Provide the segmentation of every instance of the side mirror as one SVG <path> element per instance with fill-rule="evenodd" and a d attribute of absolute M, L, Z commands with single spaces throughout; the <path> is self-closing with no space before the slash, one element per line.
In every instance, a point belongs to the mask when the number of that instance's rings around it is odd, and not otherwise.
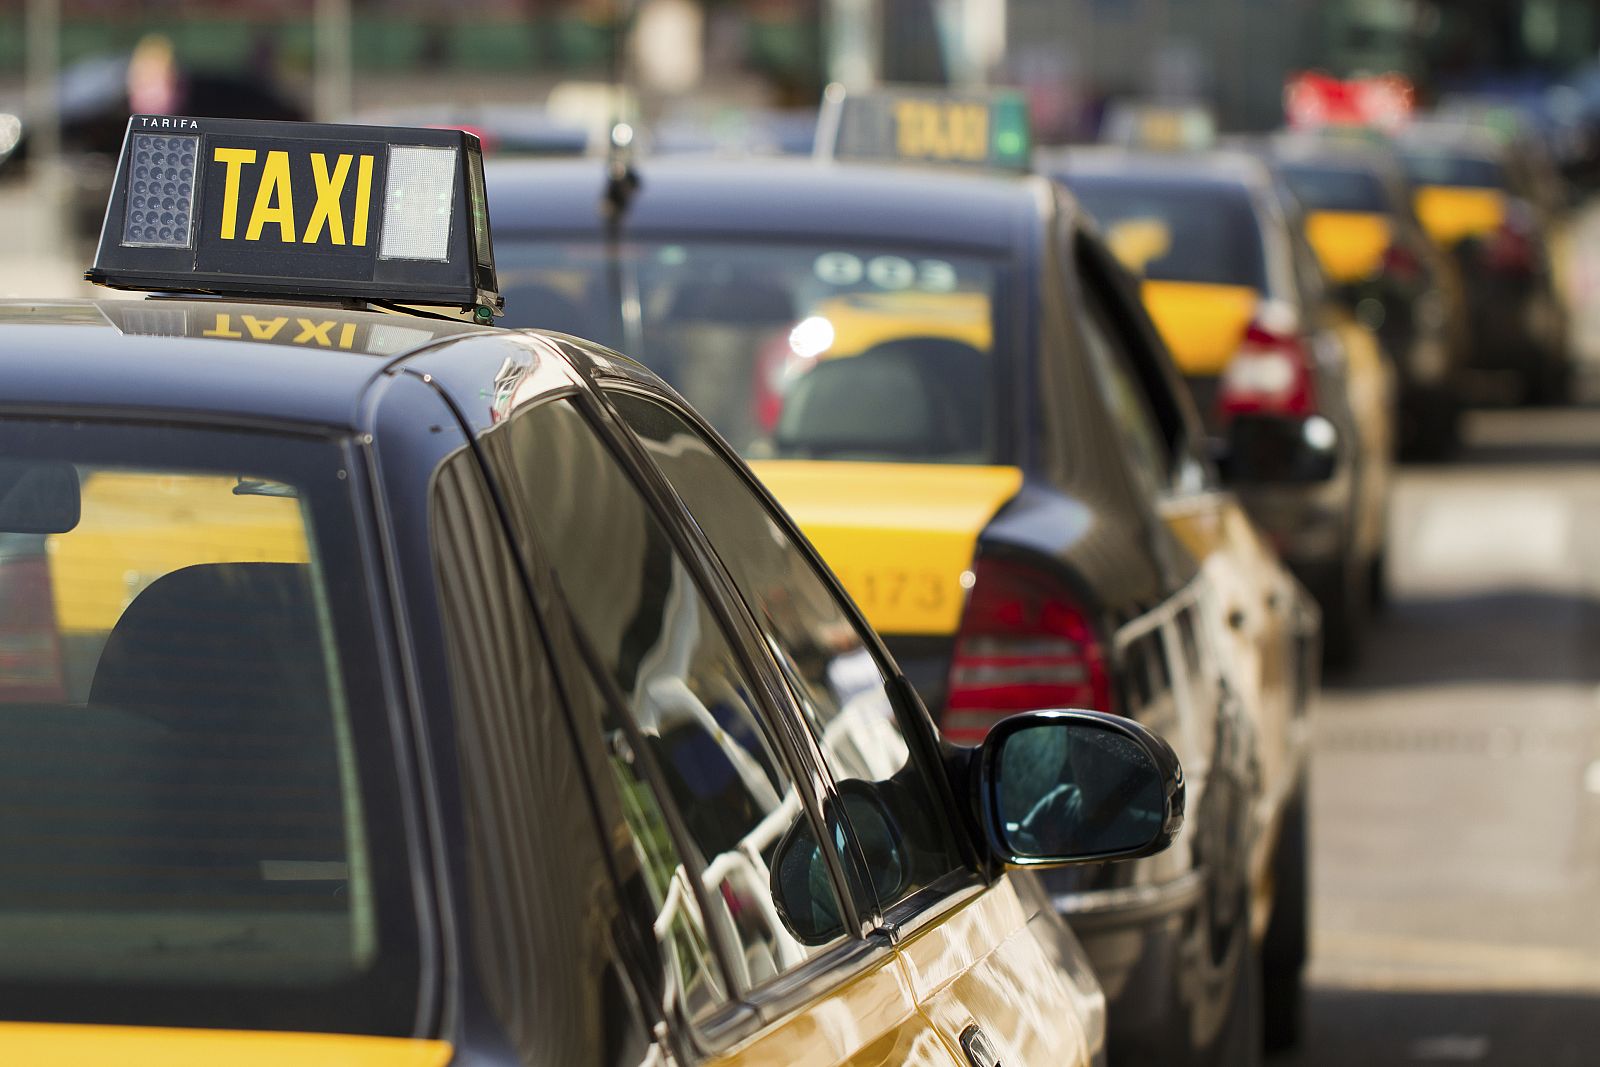
<path fill-rule="evenodd" d="M 1136 722 L 1094 711 L 1032 711 L 997 722 L 977 753 L 979 817 L 993 853 L 1009 866 L 1044 866 L 1140 857 L 1158 852 L 1168 846 L 1184 824 L 1185 796 L 1183 773 L 1175 753 L 1162 739 Z"/>
<path fill-rule="evenodd" d="M 1218 459 L 1219 470 L 1230 484 L 1303 484 L 1325 481 L 1333 477 L 1337 466 L 1339 450 L 1339 434 L 1332 422 L 1320 415 L 1297 419 L 1269 416 L 1237 415 L 1228 424 L 1226 442 Z"/>
<path fill-rule="evenodd" d="M 827 863 L 810 821 L 802 817 L 781 837 L 771 860 L 770 883 L 775 907 L 786 928 L 802 945 L 815 946 L 829 943 L 845 932 Z M 901 896 L 910 879 L 910 859 L 900 825 L 873 783 L 852 778 L 838 783 L 842 809 L 866 862 L 872 892 L 879 901 L 894 901 Z"/>
<path fill-rule="evenodd" d="M 81 492 L 77 469 L 68 462 L 0 459 L 0 532 L 29 534 L 61 534 L 73 530 L 80 520 Z"/>

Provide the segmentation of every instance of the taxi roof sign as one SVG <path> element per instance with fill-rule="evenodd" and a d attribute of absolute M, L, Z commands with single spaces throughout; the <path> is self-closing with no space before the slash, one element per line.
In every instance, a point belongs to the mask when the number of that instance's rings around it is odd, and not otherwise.
<path fill-rule="evenodd" d="M 912 87 L 885 87 L 862 93 L 847 92 L 837 83 L 827 87 L 818 124 L 815 155 L 821 159 L 929 163 L 1025 173 L 1032 169 L 1031 132 L 1027 101 L 1019 91 L 999 89 L 955 90 Z"/>
<path fill-rule="evenodd" d="M 474 307 L 483 319 L 502 304 L 495 273 L 480 143 L 470 132 L 450 130 L 137 115 L 130 119 L 94 263 L 85 277 L 111 288 Z"/>

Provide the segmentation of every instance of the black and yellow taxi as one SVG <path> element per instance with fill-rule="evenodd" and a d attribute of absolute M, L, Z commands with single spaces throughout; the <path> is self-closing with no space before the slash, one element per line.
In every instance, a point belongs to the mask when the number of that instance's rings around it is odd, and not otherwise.
<path fill-rule="evenodd" d="M 1253 144 L 1268 159 L 1304 209 L 1305 234 L 1335 294 L 1377 335 L 1394 363 L 1399 387 L 1401 456 L 1434 460 L 1448 458 L 1459 444 L 1460 415 L 1473 394 L 1468 365 L 1471 343 L 1466 296 L 1457 264 L 1429 234 L 1415 213 L 1412 187 L 1391 144 L 1359 131 L 1332 131 L 1279 134 Z"/>
<path fill-rule="evenodd" d="M 1491 396 L 1545 404 L 1565 402 L 1570 394 L 1572 362 L 1568 336 L 1568 313 L 1557 278 L 1555 243 L 1565 189 L 1534 144 L 1508 139 L 1479 124 L 1444 120 L 1413 122 L 1399 131 L 1395 143 L 1414 188 L 1416 213 L 1435 240 L 1456 260 L 1466 287 L 1471 336 L 1470 366 L 1480 379 L 1481 391 Z"/>
<path fill-rule="evenodd" d="M 568 1065 L 766 1064 L 1085 1065 L 1099 1061 L 1095 979 L 1070 969 L 1072 937 L 1007 871 L 1155 854 L 1182 828 L 1186 787 L 1172 749 L 1136 721 L 1062 709 L 1006 719 L 976 748 L 942 741 L 914 690 L 803 537 L 725 444 L 661 379 L 619 355 L 576 339 L 382 307 L 452 307 L 491 320 L 500 301 L 475 139 L 457 132 L 133 117 L 91 279 L 162 298 L 0 303 L 0 618 L 0 930 L 0 1062 L 62 1064 Z"/>
<path fill-rule="evenodd" d="M 1335 298 L 1307 237 L 1303 209 L 1263 161 L 1238 151 L 1117 150 L 1072 148 L 1041 160 L 1041 166 L 1065 182 L 1105 228 L 1107 244 L 1140 279 L 1140 294 L 1196 399 L 1225 463 L 1226 475 L 1286 561 L 1315 596 L 1322 612 L 1324 646 L 1330 661 L 1343 666 L 1356 657 L 1383 580 L 1389 491 L 1396 429 L 1396 375 L 1375 333 Z"/>
<path fill-rule="evenodd" d="M 649 159 L 637 164 L 637 184 L 620 214 L 597 212 L 604 182 L 593 164 L 549 162 L 491 166 L 488 176 L 510 322 L 543 321 L 619 343 L 681 390 L 746 458 L 862 607 L 950 740 L 978 742 L 1014 711 L 1058 705 L 1091 708 L 1143 723 L 1167 737 L 1189 768 L 1190 827 L 1176 849 L 1143 862 L 1044 876 L 1058 906 L 1084 941 L 1108 995 L 1112 1061 L 1201 1062 L 1220 1051 L 1233 1063 L 1256 1055 L 1256 951 L 1266 938 L 1280 1024 L 1290 1019 L 1303 952 L 1304 878 L 1295 873 L 1314 609 L 1212 473 L 1190 405 L 1126 278 L 1064 188 L 1028 172 L 1026 111 L 1009 95 L 937 95 L 894 89 L 870 96 L 832 96 L 820 122 L 828 160 Z"/>

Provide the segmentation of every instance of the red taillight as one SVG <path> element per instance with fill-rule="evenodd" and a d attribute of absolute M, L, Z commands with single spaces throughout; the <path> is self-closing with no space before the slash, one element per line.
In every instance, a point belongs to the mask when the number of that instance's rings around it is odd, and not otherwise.
<path fill-rule="evenodd" d="M 1234 415 L 1261 414 L 1303 418 L 1316 413 L 1317 407 L 1310 354 L 1298 336 L 1270 331 L 1258 324 L 1252 324 L 1247 330 L 1240 346 L 1222 375 L 1217 396 L 1218 410 L 1224 421 Z"/>
<path fill-rule="evenodd" d="M 1392 244 L 1385 250 L 1382 261 L 1382 273 L 1405 282 L 1415 281 L 1422 275 L 1423 263 L 1414 251 L 1404 245 Z"/>
<path fill-rule="evenodd" d="M 43 555 L 0 558 L 0 603 L 5 609 L 4 619 L 0 619 L 0 702 L 57 702 L 65 699 L 62 655 L 55 617 L 48 558 Z"/>
<path fill-rule="evenodd" d="M 1042 569 L 1007 561 L 979 559 L 973 569 L 974 580 L 954 646 L 942 730 L 949 740 L 967 744 L 980 742 L 995 721 L 1020 711 L 1059 708 L 1078 708 L 1111 711 L 1112 703 L 1105 647 L 1095 628 L 1063 581 Z"/>
<path fill-rule="evenodd" d="M 1536 267 L 1537 252 L 1532 238 L 1520 228 L 1508 223 L 1501 226 L 1490 235 L 1484 247 L 1484 261 L 1490 269 L 1501 273 L 1524 274 L 1532 273 Z"/>

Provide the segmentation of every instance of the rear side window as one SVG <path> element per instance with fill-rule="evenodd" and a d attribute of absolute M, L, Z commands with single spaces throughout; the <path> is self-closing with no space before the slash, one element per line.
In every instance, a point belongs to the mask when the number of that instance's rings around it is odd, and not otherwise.
<path fill-rule="evenodd" d="M 307 440 L 122 426 L 12 422 L 0 428 L 0 652 L 0 999 L 4 1017 L 153 1025 L 411 1033 L 415 1018 L 417 948 L 400 814 L 340 448 Z"/>
<path fill-rule="evenodd" d="M 1121 176 L 1067 176 L 1068 184 L 1082 205 L 1100 222 L 1108 245 L 1129 270 L 1154 280 L 1241 286 L 1267 290 L 1267 277 L 1263 237 L 1246 187 L 1219 181 L 1159 180 Z"/>
<path fill-rule="evenodd" d="M 728 461 L 681 416 L 650 398 L 619 392 L 610 395 L 627 424 L 635 431 L 704 530 L 754 614 L 768 646 L 784 672 L 835 782 L 875 782 L 901 828 L 905 852 L 893 858 L 904 877 L 877 885 L 880 907 L 887 909 L 962 866 L 957 849 L 942 818 L 934 786 L 906 740 L 915 723 L 902 724 L 883 669 L 854 626 L 835 593 Z"/>
<path fill-rule="evenodd" d="M 618 779 L 665 911 L 659 924 L 690 915 L 680 895 L 699 893 L 710 925 L 718 927 L 731 950 L 733 994 L 771 979 L 815 953 L 791 936 L 772 901 L 769 863 L 784 832 L 807 815 L 778 744 L 757 707 L 758 682 L 750 678 L 718 616 L 646 499 L 582 414 L 568 401 L 558 399 L 529 410 L 483 439 L 492 464 L 513 500 L 513 517 L 536 543 L 539 556 L 552 567 L 575 617 L 627 704 L 631 722 L 607 723 Z M 709 930 L 685 928 L 675 948 L 688 992 L 708 1005 L 724 994 L 702 963 L 702 942 L 716 943 Z M 817 906 L 839 912 L 838 897 L 827 886 Z M 682 828 L 683 840 L 666 839 L 670 815 Z"/>

